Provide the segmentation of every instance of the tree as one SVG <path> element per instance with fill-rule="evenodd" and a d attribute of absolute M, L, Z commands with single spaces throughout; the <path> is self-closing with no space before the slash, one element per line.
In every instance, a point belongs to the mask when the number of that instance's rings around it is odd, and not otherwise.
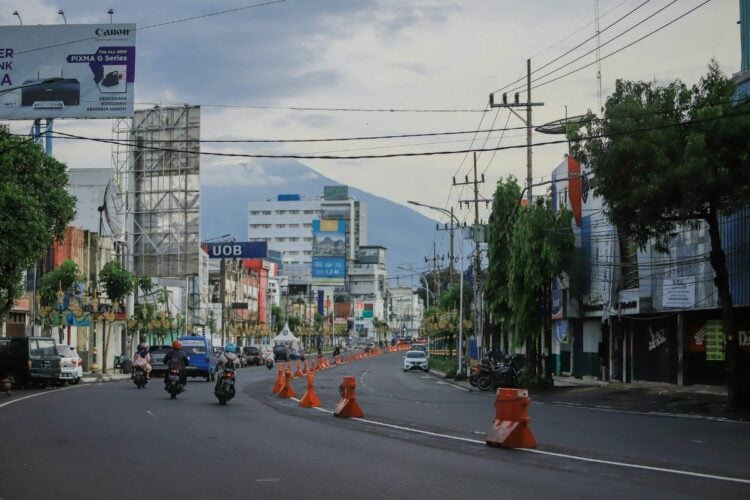
<path fill-rule="evenodd" d="M 39 146 L 28 139 L 13 137 L 5 126 L 0 126 L 0 317 L 8 312 L 22 291 L 22 277 L 23 271 L 36 264 L 56 238 L 63 238 L 67 224 L 75 217 L 75 198 L 67 193 L 68 179 L 66 165 L 43 153 Z"/>
<path fill-rule="evenodd" d="M 750 385 L 740 372 L 740 352 L 726 260 L 719 231 L 719 217 L 732 214 L 750 204 L 750 102 L 736 99 L 735 85 L 721 73 L 716 62 L 712 61 L 705 76 L 695 85 L 689 88 L 678 79 L 665 87 L 645 82 L 617 81 L 614 93 L 608 98 L 603 120 L 594 122 L 578 134 L 574 148 L 577 157 L 592 167 L 599 192 L 607 202 L 607 211 L 613 223 L 643 249 L 652 240 L 657 250 L 664 252 L 680 227 L 704 221 L 707 225 L 711 243 L 710 260 L 714 272 L 726 338 L 726 367 L 729 404 L 735 407 L 750 407 Z"/>
<path fill-rule="evenodd" d="M 517 341 L 526 341 L 528 359 L 528 381 L 533 384 L 539 383 L 538 377 L 541 360 L 539 356 L 540 333 L 544 330 L 547 347 L 551 344 L 550 304 L 551 298 L 551 281 L 565 271 L 572 259 L 574 252 L 574 238 L 571 226 L 572 215 L 568 210 L 556 211 L 552 209 L 550 199 L 535 198 L 533 205 L 519 211 L 517 222 L 511 228 L 507 274 L 508 278 L 507 301 L 512 325 L 517 335 Z M 548 366 L 544 373 L 551 378 L 551 371 Z"/>
<path fill-rule="evenodd" d="M 40 285 L 38 290 L 40 298 L 40 306 L 56 308 L 58 299 L 57 295 L 59 290 L 67 293 L 75 283 L 79 283 L 84 281 L 77 264 L 71 260 L 65 260 L 60 266 L 44 274 L 40 281 Z M 49 323 L 44 329 L 46 334 L 50 334 L 49 327 Z"/>
<path fill-rule="evenodd" d="M 518 217 L 518 208 L 521 202 L 522 191 L 516 179 L 512 176 L 504 181 L 498 182 L 493 198 L 492 211 L 489 218 L 488 231 L 488 254 L 489 260 L 485 293 L 488 304 L 488 308 L 495 320 L 501 327 L 505 339 L 503 348 L 508 349 L 508 329 L 511 313 L 509 303 L 508 274 L 508 263 L 510 259 L 510 234 L 514 224 Z"/>
<path fill-rule="evenodd" d="M 116 261 L 111 261 L 106 263 L 99 274 L 99 279 L 104 289 L 107 296 L 112 302 L 112 304 L 124 302 L 129 295 L 134 291 L 136 284 L 136 277 Z M 108 347 L 113 326 L 111 321 L 108 330 L 105 326 L 105 336 L 103 350 L 103 372 L 106 372 L 107 366 L 107 361 Z"/>

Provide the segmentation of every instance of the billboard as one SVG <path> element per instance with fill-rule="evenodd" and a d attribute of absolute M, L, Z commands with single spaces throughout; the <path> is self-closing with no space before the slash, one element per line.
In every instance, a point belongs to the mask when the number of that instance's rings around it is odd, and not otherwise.
<path fill-rule="evenodd" d="M 344 286 L 346 271 L 346 222 L 342 220 L 323 220 L 312 220 L 313 241 L 312 256 L 312 280 L 314 285 L 321 285 Z"/>
<path fill-rule="evenodd" d="M 333 186 L 324 186 L 324 191 L 323 196 L 324 200 L 329 201 L 334 201 L 347 200 L 349 196 L 348 195 L 348 186 L 344 185 L 337 185 Z"/>
<path fill-rule="evenodd" d="M 204 243 L 204 247 L 210 258 L 235 258 L 244 259 L 263 258 L 267 257 L 267 242 L 250 242 L 210 243 Z"/>
<path fill-rule="evenodd" d="M 60 25 L 14 26 L 0 26 L 0 119 L 77 118 L 115 118 L 132 116 L 135 74 L 135 24 L 96 24 L 74 25 Z"/>

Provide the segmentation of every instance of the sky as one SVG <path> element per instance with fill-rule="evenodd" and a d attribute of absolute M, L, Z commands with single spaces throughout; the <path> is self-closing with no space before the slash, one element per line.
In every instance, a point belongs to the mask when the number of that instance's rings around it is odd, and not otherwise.
<path fill-rule="evenodd" d="M 137 24 L 136 109 L 187 103 L 202 106 L 201 139 L 309 139 L 394 135 L 522 127 L 524 123 L 504 109 L 487 110 L 488 94 L 524 77 L 529 57 L 533 71 L 569 51 L 571 53 L 532 75 L 533 86 L 595 61 L 596 0 L 291 0 L 245 9 L 262 1 L 177 1 L 5 0 L 0 15 L 0 25 L 17 25 L 16 9 L 26 25 L 62 23 L 61 8 L 69 24 L 109 22 L 108 9 L 113 8 L 113 22 Z M 739 0 L 712 0 L 692 13 L 601 62 L 601 91 L 605 100 L 618 78 L 666 83 L 678 78 L 689 84 L 696 83 L 713 57 L 730 76 L 740 69 Z M 410 200 L 445 208 L 453 207 L 459 219 L 473 222 L 473 208 L 456 202 L 474 198 L 468 186 L 452 185 L 473 177 L 473 159 L 468 153 L 375 159 L 299 160 L 326 176 L 399 203 Z M 361 141 L 254 145 L 205 143 L 202 150 L 238 153 L 369 155 L 434 152 L 525 145 L 524 129 L 501 132 Z M 602 58 L 686 13 L 705 0 L 599 0 L 600 52 Z M 532 122 L 537 125 L 599 108 L 597 64 L 532 90 L 532 101 L 545 104 L 534 108 Z M 283 180 L 274 175 L 274 163 L 288 160 L 204 157 L 201 164 L 204 179 L 214 185 L 275 185 L 284 193 Z M 526 150 L 518 148 L 477 154 L 480 199 L 491 199 L 496 181 L 511 176 L 526 178 Z M 53 155 L 73 168 L 104 167 L 111 165 L 110 146 L 94 143 L 56 140 Z M 533 151 L 533 180 L 544 180 L 564 158 L 565 145 L 536 146 Z M 95 137 L 110 137 L 111 120 L 56 120 L 55 130 Z M 154 27 L 149 26 L 230 9 L 242 10 Z M 11 122 L 13 132 L 27 133 L 30 122 Z M 534 133 L 533 143 L 561 138 Z M 490 211 L 482 203 L 479 218 L 486 220 Z M 424 209 L 423 214 L 443 220 L 438 212 Z"/>

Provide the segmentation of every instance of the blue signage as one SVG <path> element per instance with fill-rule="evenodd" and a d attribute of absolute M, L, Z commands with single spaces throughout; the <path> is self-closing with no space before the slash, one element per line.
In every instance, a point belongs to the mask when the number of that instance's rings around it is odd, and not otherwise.
<path fill-rule="evenodd" d="M 224 259 L 228 258 L 232 259 L 236 258 L 240 259 L 255 258 L 266 258 L 268 253 L 267 246 L 267 242 L 228 242 L 208 243 L 204 244 L 206 248 L 209 258 L 220 258 Z"/>
<path fill-rule="evenodd" d="M 346 274 L 346 269 L 345 260 L 342 258 L 332 258 L 314 257 L 312 263 L 312 276 L 315 278 L 344 278 Z"/>

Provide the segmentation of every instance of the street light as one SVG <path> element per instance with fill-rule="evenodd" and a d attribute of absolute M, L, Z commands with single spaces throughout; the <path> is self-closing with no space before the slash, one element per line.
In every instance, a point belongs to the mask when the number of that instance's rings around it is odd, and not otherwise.
<path fill-rule="evenodd" d="M 463 311 L 463 292 L 464 272 L 463 237 L 459 246 L 461 267 L 460 277 L 459 284 L 460 282 L 459 315 L 459 330 L 458 353 L 458 360 L 459 371 L 461 371 L 463 367 L 463 320 L 464 316 Z M 429 205 L 414 201 L 407 200 L 407 203 L 418 206 L 435 210 L 447 215 L 453 219 L 458 227 L 460 227 L 460 223 L 457 217 L 450 211 L 440 207 Z"/>
<path fill-rule="evenodd" d="M 437 304 L 437 299 L 434 293 L 430 290 L 428 282 L 426 278 L 423 273 L 414 269 L 410 268 L 406 268 L 401 266 L 397 266 L 397 268 L 405 271 L 414 272 L 418 273 L 423 280 L 425 284 L 425 288 L 427 292 L 426 295 L 426 309 L 429 309 L 430 305 L 429 298 L 429 294 L 431 293 Z"/>
<path fill-rule="evenodd" d="M 58 11 L 58 15 L 62 16 L 65 25 L 66 23 L 67 25 L 67 21 L 64 13 L 62 9 L 59 9 Z"/>
<path fill-rule="evenodd" d="M 16 10 L 17 11 L 13 11 L 12 15 L 16 16 L 18 18 L 20 25 L 23 25 L 23 22 L 21 17 L 18 11 Z"/>

